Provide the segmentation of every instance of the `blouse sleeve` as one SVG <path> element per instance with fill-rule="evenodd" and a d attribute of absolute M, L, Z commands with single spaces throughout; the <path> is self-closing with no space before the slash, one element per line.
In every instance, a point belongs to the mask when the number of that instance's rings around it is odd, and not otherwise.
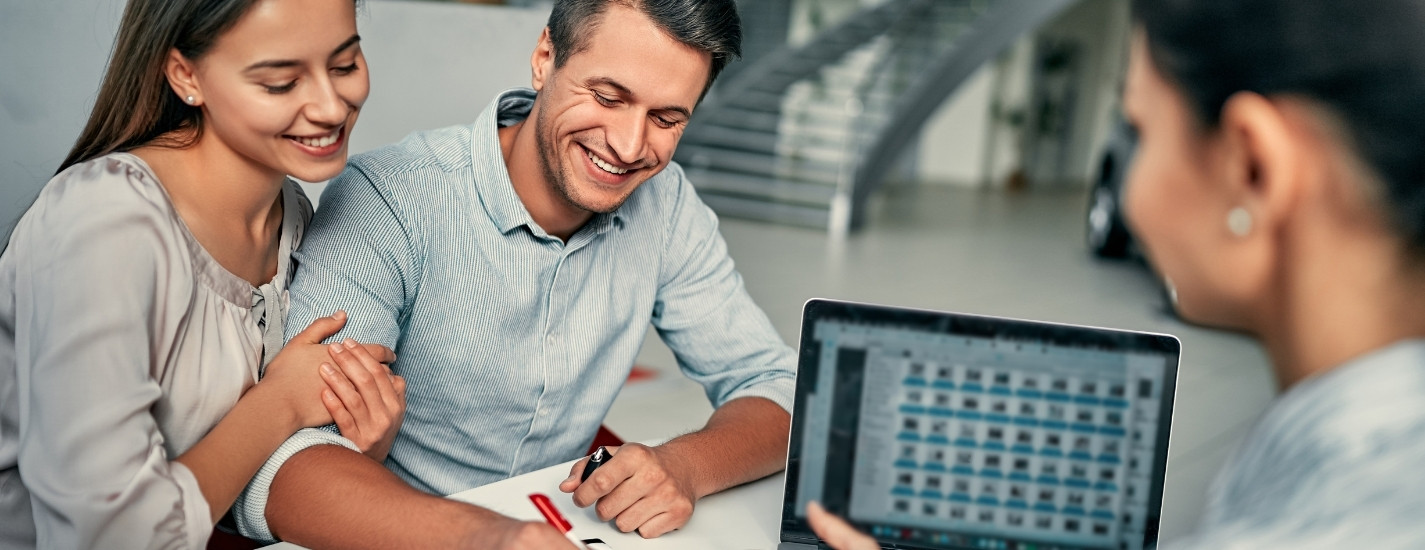
<path fill-rule="evenodd" d="M 162 435 L 151 412 L 162 391 L 153 374 L 165 360 L 165 335 L 176 335 L 193 292 L 192 269 L 181 234 L 158 184 L 133 165 L 105 157 L 66 171 L 51 181 L 16 230 L 11 252 L 16 255 L 16 355 L 21 417 L 18 470 L 31 495 L 39 548 L 202 548 L 213 528 L 209 508 L 191 471 L 167 456 Z"/>

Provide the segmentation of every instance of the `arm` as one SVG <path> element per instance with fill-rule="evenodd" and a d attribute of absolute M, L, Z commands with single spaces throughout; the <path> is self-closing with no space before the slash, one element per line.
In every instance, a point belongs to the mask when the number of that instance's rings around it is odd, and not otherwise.
<path fill-rule="evenodd" d="M 274 480 L 268 509 L 272 528 L 282 539 L 313 548 L 379 549 L 396 548 L 452 549 L 457 548 L 575 550 L 563 536 L 544 523 L 519 521 L 473 505 L 429 495 L 412 488 L 382 466 L 358 453 L 337 446 L 319 446 L 302 451 L 288 460 Z"/>
<path fill-rule="evenodd" d="M 625 446 L 624 467 L 599 476 L 611 467 L 601 468 L 588 479 L 590 486 L 581 488 L 575 476 L 560 488 L 575 493 L 575 502 L 583 507 L 597 500 L 600 517 L 617 519 L 617 526 L 626 532 L 637 528 L 643 536 L 654 537 L 681 526 L 690 517 L 693 504 L 703 496 L 776 472 L 784 465 L 795 374 L 795 354 L 780 338 L 763 312 L 752 302 L 718 232 L 716 216 L 696 196 L 675 164 L 669 174 L 679 179 L 677 197 L 671 198 L 668 235 L 663 253 L 653 323 L 663 339 L 673 351 L 684 374 L 703 385 L 716 411 L 705 428 L 646 452 L 638 446 Z M 574 467 L 582 473 L 583 461 Z"/>

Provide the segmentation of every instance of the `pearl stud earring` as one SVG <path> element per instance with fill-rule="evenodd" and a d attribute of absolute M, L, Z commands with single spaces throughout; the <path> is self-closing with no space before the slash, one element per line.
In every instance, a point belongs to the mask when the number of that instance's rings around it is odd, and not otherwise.
<path fill-rule="evenodd" d="M 1242 207 L 1235 207 L 1229 213 L 1227 219 L 1227 225 L 1230 232 L 1237 237 L 1245 237 L 1250 233 L 1252 226 L 1252 218 L 1250 213 Z"/>
<path fill-rule="evenodd" d="M 193 95 L 189 95 L 185 97 L 185 102 L 190 105 L 192 105 L 195 103 L 196 99 Z"/>

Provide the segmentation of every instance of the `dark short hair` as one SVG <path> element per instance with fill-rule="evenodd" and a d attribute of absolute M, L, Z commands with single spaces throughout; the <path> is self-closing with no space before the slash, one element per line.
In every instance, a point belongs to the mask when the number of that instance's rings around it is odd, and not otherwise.
<path fill-rule="evenodd" d="M 1134 0 L 1134 18 L 1146 34 L 1149 56 L 1155 68 L 1184 96 L 1202 129 L 1216 129 L 1226 100 L 1241 90 L 1268 96 L 1297 96 L 1316 102 L 1344 124 L 1348 145 L 1381 181 L 1389 220 L 1420 257 L 1425 257 L 1425 110 L 1419 107 L 1425 94 L 1425 3 L 1409 0 L 1378 0 L 1364 3 L 1335 0 Z"/>
<path fill-rule="evenodd" d="M 563 66 L 570 56 L 585 49 L 589 35 L 601 21 L 603 14 L 611 3 L 626 6 L 641 12 L 672 37 L 682 43 L 711 55 L 711 67 L 703 92 L 704 94 L 727 64 L 741 55 L 741 41 L 742 35 L 740 19 L 734 0 L 556 0 L 547 24 L 554 51 L 555 68 Z"/>

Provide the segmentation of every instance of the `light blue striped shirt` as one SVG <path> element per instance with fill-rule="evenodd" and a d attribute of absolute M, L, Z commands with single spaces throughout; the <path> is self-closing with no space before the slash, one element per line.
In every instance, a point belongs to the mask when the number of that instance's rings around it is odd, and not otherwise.
<path fill-rule="evenodd" d="M 1425 549 L 1425 407 L 1425 341 L 1413 340 L 1386 347 L 1293 386 L 1273 403 L 1214 482 L 1201 529 L 1190 538 L 1166 546 L 1174 550 L 1350 549 Z"/>
<path fill-rule="evenodd" d="M 796 357 L 746 292 L 718 230 L 718 222 L 675 162 L 640 186 L 615 213 L 597 215 L 565 243 L 536 225 L 515 192 L 504 163 L 496 129 L 526 118 L 535 96 L 531 89 L 515 89 L 498 96 L 473 124 L 415 133 L 399 143 L 353 157 L 347 169 L 327 187 L 297 259 L 298 266 L 291 292 L 289 337 L 316 318 L 344 308 L 350 315 L 349 325 L 336 337 L 390 345 L 400 358 L 391 368 L 407 380 L 408 411 L 385 465 L 413 486 L 433 494 L 449 494 L 576 458 L 585 451 L 629 373 L 650 323 L 673 351 L 684 374 L 702 385 L 714 407 L 738 397 L 764 397 L 791 411 Z M 263 516 L 267 489 L 281 462 L 299 449 L 340 439 L 318 430 L 303 430 L 266 464 L 235 509 L 244 534 L 270 540 Z"/>

